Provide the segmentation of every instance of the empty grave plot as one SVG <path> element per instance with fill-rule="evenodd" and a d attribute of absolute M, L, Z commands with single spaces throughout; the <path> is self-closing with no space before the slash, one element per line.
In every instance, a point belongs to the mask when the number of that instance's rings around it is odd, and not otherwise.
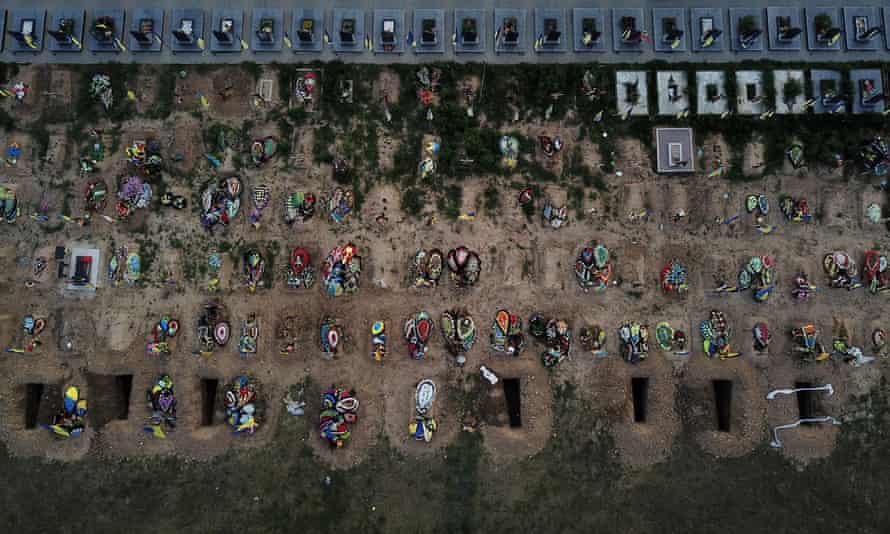
<path fill-rule="evenodd" d="M 796 397 L 799 419 L 810 419 L 824 416 L 824 411 L 821 400 L 824 395 L 824 391 L 813 391 L 805 390 L 796 392 Z M 809 381 L 797 381 L 794 386 L 796 389 L 813 388 L 816 383 Z M 808 425 L 814 423 L 803 423 Z"/>
<path fill-rule="evenodd" d="M 759 389 L 765 377 L 742 360 L 732 360 L 718 362 L 697 362 L 680 385 L 679 400 L 681 408 L 685 415 L 686 426 L 704 451 L 717 457 L 736 457 L 743 456 L 762 444 L 765 397 Z"/>
<path fill-rule="evenodd" d="M 717 430 L 724 432 L 730 432 L 732 428 L 732 404 L 733 384 L 732 380 L 719 379 L 712 381 L 713 388 Z"/>
<path fill-rule="evenodd" d="M 858 194 L 855 190 L 847 188 L 827 188 L 822 190 L 821 199 L 821 208 L 819 213 L 822 223 L 828 226 L 834 226 L 846 228 L 854 228 L 858 227 L 861 220 L 859 216 L 859 203 Z"/>
<path fill-rule="evenodd" d="M 560 247 L 555 247 L 538 256 L 539 262 L 542 268 L 538 271 L 542 273 L 545 287 L 552 289 L 565 289 L 565 285 L 572 275 L 572 264 L 573 259 L 571 249 Z"/>
<path fill-rule="evenodd" d="M 528 252 L 516 246 L 500 246 L 491 261 L 491 276 L 496 280 L 508 286 L 515 286 L 520 284 L 528 278 L 531 273 L 532 258 L 529 256 Z"/>
<path fill-rule="evenodd" d="M 507 427 L 517 429 L 522 427 L 522 411 L 521 407 L 522 383 L 521 378 L 503 378 L 499 383 L 489 388 L 482 409 L 482 418 L 486 424 L 501 427 Z"/>
<path fill-rule="evenodd" d="M 20 408 L 22 416 L 22 423 L 25 429 L 38 429 L 41 423 L 48 424 L 54 415 L 60 411 L 62 406 L 62 388 L 60 384 L 28 383 L 19 386 L 18 396 L 21 400 Z"/>
<path fill-rule="evenodd" d="M 115 420 L 127 420 L 129 417 L 130 401 L 133 383 L 133 374 L 110 375 L 96 374 L 87 374 L 89 410 L 87 416 L 92 427 L 99 428 Z"/>
<path fill-rule="evenodd" d="M 626 290 L 638 292 L 642 291 L 646 283 L 647 276 L 651 274 L 647 259 L 647 248 L 641 244 L 634 244 L 625 242 L 619 247 L 612 247 L 612 261 L 617 275 L 621 277 L 627 285 L 624 286 Z"/>
<path fill-rule="evenodd" d="M 649 381 L 649 377 L 633 377 L 631 380 L 631 397 L 633 420 L 634 423 L 646 423 L 648 419 Z"/>
<path fill-rule="evenodd" d="M 521 401 L 521 384 L 518 378 L 503 379 L 503 388 L 505 397 L 505 401 L 509 422 L 510 428 L 518 428 L 522 426 Z"/>
<path fill-rule="evenodd" d="M 625 185 L 623 191 L 621 202 L 623 210 L 631 219 L 638 218 L 644 210 L 651 209 L 651 205 L 647 191 L 643 183 L 636 182 Z"/>
<path fill-rule="evenodd" d="M 210 426 L 222 420 L 217 410 L 219 393 L 219 380 L 214 378 L 201 378 L 200 383 L 201 413 L 201 426 Z"/>
<path fill-rule="evenodd" d="M 685 220 L 689 213 L 689 202 L 688 187 L 684 184 L 670 184 L 667 188 L 666 202 L 662 209 L 663 216 L 667 219 L 676 222 L 686 221 Z"/>

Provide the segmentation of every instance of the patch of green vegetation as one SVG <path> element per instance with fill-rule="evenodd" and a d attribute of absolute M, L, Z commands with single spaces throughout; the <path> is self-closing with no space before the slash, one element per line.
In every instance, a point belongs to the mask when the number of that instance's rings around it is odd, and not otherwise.
<path fill-rule="evenodd" d="M 448 218 L 454 220 L 460 215 L 463 190 L 459 185 L 450 184 L 441 189 L 437 199 L 437 209 L 441 212 Z"/>
<path fill-rule="evenodd" d="M 533 160 L 532 162 L 526 162 L 525 165 L 521 165 L 520 167 L 524 167 L 525 172 L 531 181 L 538 183 L 553 182 L 557 182 L 560 178 L 554 173 Z"/>
<path fill-rule="evenodd" d="M 251 61 L 243 61 L 240 65 L 241 69 L 247 73 L 252 77 L 254 81 L 258 81 L 262 74 L 262 66 L 255 62 Z"/>
<path fill-rule="evenodd" d="M 416 187 L 411 187 L 403 191 L 401 202 L 402 209 L 411 217 L 417 217 L 421 215 L 426 205 L 426 197 L 425 192 L 423 189 Z"/>
<path fill-rule="evenodd" d="M 605 180 L 602 174 L 597 173 L 593 174 L 586 174 L 582 176 L 582 181 L 585 187 L 593 187 L 598 191 L 603 192 L 608 190 L 608 185 Z"/>
<path fill-rule="evenodd" d="M 16 122 L 12 115 L 4 109 L 0 108 L 0 129 L 7 131 L 11 131 L 15 129 Z"/>
<path fill-rule="evenodd" d="M 393 168 L 389 171 L 388 176 L 392 182 L 401 178 L 403 185 L 412 185 L 416 182 L 418 171 L 418 163 L 419 152 L 421 148 L 421 134 L 409 132 L 399 145 L 393 156 Z M 440 169 L 443 168 L 440 157 Z"/>
<path fill-rule="evenodd" d="M 479 491 L 480 464 L 485 455 L 482 437 L 477 433 L 461 432 L 457 437 L 455 441 L 446 448 L 445 455 L 445 471 L 447 475 L 444 480 L 444 491 L 442 496 L 446 502 L 453 503 L 454 507 L 451 512 L 445 515 L 443 527 L 445 532 L 477 532 L 476 507 L 473 505 Z"/>
<path fill-rule="evenodd" d="M 782 95 L 784 103 L 793 103 L 797 97 L 803 95 L 804 89 L 803 85 L 799 79 L 788 79 L 783 85 Z"/>
<path fill-rule="evenodd" d="M 379 156 L 378 137 L 376 125 L 369 122 L 365 127 L 364 150 L 364 158 L 363 165 L 369 175 L 377 175 L 379 172 Z"/>
<path fill-rule="evenodd" d="M 263 288 L 270 289 L 274 288 L 276 269 L 276 260 L 280 250 L 280 246 L 278 241 L 271 241 L 266 248 L 265 263 L 265 267 L 262 278 Z"/>
<path fill-rule="evenodd" d="M 327 124 L 315 130 L 315 134 L 313 148 L 314 161 L 321 163 L 332 163 L 334 158 L 331 149 L 335 144 L 336 140 L 336 135 L 332 127 Z"/>
<path fill-rule="evenodd" d="M 249 147 L 253 140 L 251 132 L 256 124 L 251 120 L 246 120 L 242 122 L 240 131 L 241 141 L 241 147 Z"/>
<path fill-rule="evenodd" d="M 581 177 L 585 181 L 593 174 L 593 170 L 584 161 L 583 153 L 580 144 L 576 144 L 566 158 L 566 164 L 563 170 L 563 177 L 570 179 Z"/>
<path fill-rule="evenodd" d="M 31 137 L 35 148 L 35 154 L 38 160 L 45 160 L 48 151 L 50 140 L 50 133 L 46 126 L 46 122 L 39 118 L 38 120 L 28 125 L 27 132 Z"/>
<path fill-rule="evenodd" d="M 762 82 L 764 94 L 764 100 L 768 109 L 775 109 L 777 101 L 777 94 L 775 84 L 775 76 L 773 70 L 765 70 L 763 74 Z"/>
<path fill-rule="evenodd" d="M 0 62 L 0 83 L 7 84 L 11 82 L 13 78 L 18 74 L 19 70 L 19 64 L 15 63 Z"/>
<path fill-rule="evenodd" d="M 279 88 L 279 94 L 288 96 L 286 103 L 289 98 L 293 89 L 296 77 L 295 65 L 291 64 L 273 62 L 270 66 L 277 71 Z"/>
<path fill-rule="evenodd" d="M 44 234 L 53 234 L 58 232 L 63 229 L 65 222 L 59 222 L 52 224 L 42 224 L 38 227 L 43 231 Z"/>
<path fill-rule="evenodd" d="M 487 215 L 492 216 L 499 214 L 501 207 L 501 194 L 498 186 L 491 181 L 483 192 L 484 202 L 484 208 Z"/>
<path fill-rule="evenodd" d="M 287 114 L 290 121 L 295 125 L 301 125 L 306 123 L 311 115 L 304 109 L 299 107 L 297 108 L 293 108 L 288 110 Z"/>
<path fill-rule="evenodd" d="M 582 219 L 584 214 L 583 208 L 584 196 L 584 191 L 582 187 L 573 185 L 568 188 L 567 194 L 569 210 L 570 209 L 575 212 L 577 218 Z"/>
<path fill-rule="evenodd" d="M 108 150 L 110 154 L 115 154 L 120 147 L 122 139 L 122 129 L 120 125 L 116 125 L 111 128 L 110 133 L 111 141 L 111 145 Z"/>
<path fill-rule="evenodd" d="M 66 188 L 64 191 L 64 193 L 61 211 L 61 215 L 68 217 L 72 215 L 71 206 L 71 202 L 74 198 L 74 195 Z"/>
<path fill-rule="evenodd" d="M 740 18 L 738 22 L 739 26 L 739 33 L 749 33 L 759 29 L 758 26 L 756 17 L 749 15 L 747 15 Z"/>
<path fill-rule="evenodd" d="M 294 127 L 286 117 L 280 116 L 278 119 L 278 129 L 279 133 L 278 148 L 278 156 L 286 162 L 289 160 L 292 151 L 291 142 L 293 135 Z"/>
<path fill-rule="evenodd" d="M 813 532 L 831 529 L 846 532 L 881 532 L 890 519 L 890 512 L 867 497 L 886 494 L 890 472 L 886 460 L 890 447 L 884 437 L 890 429 L 887 380 L 883 378 L 867 395 L 846 398 L 846 417 L 831 456 L 802 465 L 770 450 L 765 441 L 748 454 L 731 458 L 714 456 L 699 446 L 689 391 L 680 386 L 675 400 L 681 423 L 666 460 L 652 467 L 623 468 L 613 437 L 613 417 L 605 416 L 577 384 L 553 381 L 552 431 L 543 450 L 529 457 L 490 459 L 483 432 L 460 432 L 439 455 L 418 457 L 398 453 L 384 433 L 378 436 L 357 465 L 333 470 L 306 441 L 295 446 L 293 437 L 312 433 L 312 417 L 281 417 L 275 425 L 262 425 L 259 431 L 271 433 L 262 447 L 249 450 L 232 449 L 210 462 L 195 462 L 173 456 L 123 457 L 113 463 L 94 453 L 75 461 L 47 462 L 43 459 L 15 456 L 0 441 L 0 470 L 11 480 L 29 480 L 28 485 L 0 484 L 3 523 L 14 532 L 51 532 L 61 524 L 81 532 L 114 531 L 136 513 L 163 508 L 165 525 L 169 530 L 190 531 L 199 523 L 202 531 L 228 532 L 234 524 L 260 525 L 263 531 L 286 531 L 298 523 L 305 532 L 720 532 Z M 473 374 L 448 389 L 458 421 L 475 413 L 488 388 Z M 320 383 L 303 379 L 304 399 L 318 399 L 321 394 Z M 149 532 L 157 526 L 150 522 L 132 524 L 133 532 Z M 130 500 L 113 498 L 119 488 L 125 488 Z M 824 501 L 829 487 L 832 506 L 813 506 Z M 276 394 L 261 390 L 272 403 Z M 60 484 L 58 480 L 76 480 L 78 484 Z"/>
<path fill-rule="evenodd" d="M 158 68 L 157 77 L 158 90 L 155 102 L 151 109 L 147 111 L 146 115 L 151 118 L 158 119 L 165 119 L 170 115 L 173 109 L 175 98 L 176 79 L 181 66 L 177 65 L 165 65 Z"/>
<path fill-rule="evenodd" d="M 136 242 L 139 248 L 139 253 L 141 265 L 142 281 L 144 282 L 148 280 L 151 269 L 157 257 L 159 247 L 157 243 L 150 239 L 137 239 Z"/>

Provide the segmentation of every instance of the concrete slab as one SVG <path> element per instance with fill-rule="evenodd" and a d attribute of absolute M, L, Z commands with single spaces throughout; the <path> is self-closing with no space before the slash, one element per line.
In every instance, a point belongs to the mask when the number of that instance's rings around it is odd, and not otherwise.
<path fill-rule="evenodd" d="M 607 20 L 609 14 L 607 9 L 589 8 L 575 8 L 572 12 L 572 39 L 574 52 L 605 52 L 610 41 L 610 25 Z M 591 39 L 585 43 L 585 32 L 591 33 Z"/>
<path fill-rule="evenodd" d="M 208 33 L 210 40 L 210 51 L 213 53 L 241 53 L 244 27 L 244 13 L 242 9 L 228 8 L 221 8 L 212 10 L 212 18 Z M 219 37 L 223 34 L 228 35 L 228 39 L 221 40 Z M 224 19 L 227 23 L 227 27 L 223 29 L 223 23 Z M 228 25 L 230 20 L 231 26 Z"/>
<path fill-rule="evenodd" d="M 615 52 L 642 52 L 644 47 L 645 40 L 640 37 L 646 35 L 646 28 L 643 9 L 639 8 L 612 8 L 612 26 L 613 48 Z M 630 40 L 625 40 L 625 22 L 630 22 L 630 18 L 635 21 L 634 32 Z"/>
<path fill-rule="evenodd" d="M 206 38 L 204 31 L 205 21 L 205 13 L 203 9 L 191 8 L 181 9 L 177 8 L 172 10 L 169 22 L 169 34 L 168 41 L 170 49 L 174 53 L 199 53 L 203 52 L 203 48 L 199 45 L 198 41 Z M 184 26 L 184 20 L 186 26 L 190 26 L 190 33 L 181 35 L 188 39 L 184 41 L 177 38 L 173 32 L 179 32 L 183 30 Z"/>
<path fill-rule="evenodd" d="M 656 74 L 657 81 L 658 101 L 658 114 L 663 115 L 676 115 L 681 112 L 689 110 L 690 104 L 688 93 L 688 83 L 686 71 L 658 71 Z"/>
<path fill-rule="evenodd" d="M 839 9 L 835 7 L 806 7 L 806 23 L 807 41 L 808 49 L 812 51 L 840 51 L 843 40 L 843 35 L 832 44 L 823 41 L 817 38 L 815 20 L 819 15 L 828 15 L 831 19 L 831 27 L 839 29 L 843 34 L 843 23 Z"/>
<path fill-rule="evenodd" d="M 373 15 L 373 28 L 372 37 L 375 54 L 400 54 L 404 53 L 406 45 L 407 34 L 405 22 L 405 11 L 401 9 L 375 9 Z M 394 22 L 394 29 L 391 43 L 384 42 L 384 21 L 390 20 Z"/>
<path fill-rule="evenodd" d="M 813 111 L 818 114 L 826 113 L 830 113 L 830 107 L 824 105 L 822 98 L 828 91 L 832 91 L 836 94 L 840 94 L 842 82 L 842 77 L 840 71 L 824 70 L 811 70 L 810 73 L 812 89 L 812 97 L 815 101 L 813 107 Z"/>
<path fill-rule="evenodd" d="M 646 71 L 616 71 L 616 91 L 618 112 L 622 114 L 626 113 L 628 109 L 632 108 L 632 115 L 636 116 L 649 114 L 648 103 L 648 79 Z"/>
<path fill-rule="evenodd" d="M 323 9 L 317 9 L 295 8 L 292 15 L 292 23 L 290 36 L 292 43 L 294 52 L 320 52 L 324 44 L 324 25 L 325 19 Z M 304 30 L 306 34 L 301 34 Z"/>
<path fill-rule="evenodd" d="M 767 7 L 767 28 L 769 49 L 779 51 L 795 51 L 800 50 L 802 45 L 804 25 L 802 19 L 801 9 L 798 7 Z M 783 37 L 779 35 L 780 29 L 787 28 L 787 31 Z"/>
<path fill-rule="evenodd" d="M 864 102 L 866 82 L 872 86 L 872 93 L 878 95 L 883 95 L 884 93 L 882 73 L 880 69 L 850 69 L 850 78 L 854 88 L 854 95 L 852 105 L 852 110 L 854 114 L 870 113 L 882 113 L 886 108 L 886 104 L 883 98 L 874 102 Z"/>
<path fill-rule="evenodd" d="M 20 8 L 9 10 L 7 20 L 6 37 L 6 50 L 18 54 L 36 54 L 42 52 L 44 45 L 44 37 L 46 17 L 46 10 L 34 8 Z M 22 35 L 24 40 L 20 40 L 8 32 L 15 32 Z"/>
<path fill-rule="evenodd" d="M 697 103 L 696 112 L 700 115 L 719 115 L 729 110 L 729 103 L 726 97 L 726 92 L 725 88 L 726 80 L 726 74 L 722 71 L 696 71 L 697 97 Z M 709 84 L 715 86 L 716 94 L 716 98 L 709 100 L 708 93 L 708 88 Z"/>
<path fill-rule="evenodd" d="M 54 53 L 78 53 L 82 51 L 85 19 L 85 11 L 80 8 L 61 8 L 50 13 L 47 22 L 47 28 L 46 41 L 47 49 Z M 62 28 L 63 21 L 66 26 Z M 54 32 L 56 36 L 49 33 Z"/>
<path fill-rule="evenodd" d="M 805 87 L 804 72 L 800 70 L 773 70 L 774 82 L 774 86 L 776 97 L 776 112 L 779 114 L 800 114 L 804 112 L 803 104 L 806 98 L 804 93 Z M 793 81 L 799 84 L 800 94 L 790 100 L 786 100 L 784 96 L 785 92 L 785 84 Z"/>
<path fill-rule="evenodd" d="M 527 48 L 527 44 L 532 38 L 529 34 L 527 22 L 527 11 L 524 9 L 506 8 L 494 8 L 493 25 L 496 35 L 494 48 L 496 53 L 519 54 L 524 54 Z M 509 26 L 511 23 L 516 25 L 511 33 Z"/>
<path fill-rule="evenodd" d="M 763 73 L 760 71 L 736 71 L 737 95 L 737 101 L 736 105 L 738 114 L 743 115 L 759 115 L 767 110 L 763 82 Z"/>
<path fill-rule="evenodd" d="M 844 30 L 847 50 L 855 50 L 870 51 L 877 50 L 881 45 L 881 40 L 883 32 L 881 9 L 877 7 L 843 7 Z M 874 29 L 880 30 L 875 34 Z"/>
<path fill-rule="evenodd" d="M 682 8 L 652 8 L 652 32 L 655 50 L 659 52 L 686 52 L 688 49 L 688 30 L 686 20 L 686 10 Z M 679 34 L 672 37 L 667 34 L 668 26 L 673 26 Z"/>
<path fill-rule="evenodd" d="M 655 135 L 657 159 L 656 172 L 664 174 L 689 173 L 694 172 L 694 166 L 695 158 L 693 152 L 693 133 L 691 128 L 655 128 Z"/>
<path fill-rule="evenodd" d="M 453 38 L 455 53 L 485 53 L 486 47 L 488 32 L 486 22 L 486 12 L 481 9 L 454 9 L 454 34 Z"/>
<path fill-rule="evenodd" d="M 537 53 L 564 53 L 567 49 L 567 43 L 570 39 L 569 26 L 565 8 L 535 8 L 534 13 L 534 30 L 531 37 L 536 42 L 535 49 Z"/>
<path fill-rule="evenodd" d="M 728 35 L 725 24 L 724 15 L 724 9 L 715 7 L 713 8 L 692 8 L 690 11 L 690 20 L 692 44 L 692 50 L 695 52 L 722 52 Z M 702 42 L 703 34 L 703 24 L 707 28 L 710 27 L 722 33 L 712 40 L 714 41 L 708 46 L 704 46 Z"/>
<path fill-rule="evenodd" d="M 134 53 L 152 52 L 157 53 L 161 51 L 164 32 L 164 10 L 159 8 L 138 8 L 131 11 L 131 16 L 129 20 L 127 36 L 129 49 Z M 145 35 L 147 41 L 143 42 L 136 38 L 134 32 L 138 35 L 143 33 L 148 27 L 149 24 L 152 28 L 150 34 Z"/>
<path fill-rule="evenodd" d="M 766 32 L 766 29 L 763 18 L 764 13 L 762 8 L 732 8 L 729 10 L 730 24 L 730 31 L 731 49 L 735 51 L 748 52 L 763 52 L 765 38 L 762 33 L 751 41 L 747 46 L 743 47 L 741 40 L 741 20 L 752 16 L 754 23 L 754 28 L 762 32 Z"/>
<path fill-rule="evenodd" d="M 366 37 L 365 22 L 365 15 L 364 11 L 360 9 L 342 8 L 334 8 L 333 15 L 332 29 L 330 33 L 334 51 L 340 53 L 362 53 L 365 49 L 365 41 Z M 352 25 L 351 40 L 347 38 L 350 35 L 348 26 L 350 21 Z M 344 27 L 344 22 L 348 23 Z"/>
<path fill-rule="evenodd" d="M 282 9 L 278 8 L 254 8 L 251 13 L 251 19 L 249 25 L 251 49 L 254 53 L 281 52 L 283 45 L 283 41 L 284 33 L 289 30 L 285 24 L 284 13 Z M 271 22 L 271 29 L 267 24 Z"/>
<path fill-rule="evenodd" d="M 124 38 L 125 24 L 125 13 L 123 9 L 113 8 L 105 8 L 92 10 L 86 21 L 84 46 L 93 53 L 118 53 L 122 52 L 120 46 L 123 42 Z M 113 26 L 111 34 L 108 39 L 102 40 L 98 39 L 94 31 L 97 20 L 105 18 L 111 22 Z"/>
<path fill-rule="evenodd" d="M 441 9 L 415 9 L 413 12 L 413 21 L 412 28 L 416 45 L 413 51 L 418 54 L 444 53 L 445 49 L 445 42 L 451 38 L 447 32 L 445 24 L 445 11 Z M 424 32 L 424 21 L 429 21 L 430 30 L 426 35 Z"/>

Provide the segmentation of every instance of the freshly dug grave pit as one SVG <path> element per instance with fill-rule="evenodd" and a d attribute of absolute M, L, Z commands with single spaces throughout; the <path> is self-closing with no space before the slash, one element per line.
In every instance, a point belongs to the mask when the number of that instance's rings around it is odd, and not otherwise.
<path fill-rule="evenodd" d="M 503 379 L 503 386 L 505 397 L 507 413 L 509 418 L 509 426 L 512 428 L 518 428 L 522 427 L 521 407 L 521 387 L 519 378 Z"/>
<path fill-rule="evenodd" d="M 25 430 L 38 428 L 41 423 L 49 423 L 53 416 L 61 409 L 62 401 L 62 387 L 57 384 L 29 383 L 21 386 L 22 410 Z"/>
<path fill-rule="evenodd" d="M 823 413 L 820 397 L 824 393 L 820 391 L 798 391 L 796 394 L 799 416 L 800 419 L 806 419 L 820 417 Z M 813 387 L 813 383 L 801 381 L 795 383 L 795 388 L 809 388 Z M 815 423 L 805 423 L 803 424 L 810 425 Z"/>
<path fill-rule="evenodd" d="M 521 378 L 502 378 L 499 384 L 490 387 L 482 406 L 481 415 L 486 424 L 501 427 L 508 427 L 512 429 L 521 429 L 523 425 L 521 403 L 522 395 Z"/>
<path fill-rule="evenodd" d="M 649 377 L 635 377 L 631 379 L 631 384 L 633 407 L 633 419 L 635 423 L 647 423 L 648 401 L 648 397 Z"/>
<path fill-rule="evenodd" d="M 132 374 L 118 375 L 111 375 L 87 374 L 89 409 L 87 415 L 90 424 L 95 428 L 99 428 L 115 420 L 127 420 L 129 416 L 130 397 L 132 392 L 133 378 Z"/>
<path fill-rule="evenodd" d="M 215 379 L 206 378 L 200 380 L 201 400 L 201 426 L 210 426 L 214 424 L 215 420 L 218 391 L 219 391 L 219 380 Z"/>
<path fill-rule="evenodd" d="M 715 408 L 717 418 L 717 429 L 722 432 L 731 432 L 733 382 L 730 380 L 713 380 Z"/>

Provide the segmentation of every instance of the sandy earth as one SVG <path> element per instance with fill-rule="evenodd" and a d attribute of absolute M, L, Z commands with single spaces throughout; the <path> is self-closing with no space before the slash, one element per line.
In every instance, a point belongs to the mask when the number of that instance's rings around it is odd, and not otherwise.
<path fill-rule="evenodd" d="M 707 169 L 691 177 L 660 177 L 651 172 L 648 154 L 638 141 L 618 139 L 618 176 L 607 176 L 609 188 L 592 201 L 585 187 L 585 218 L 571 212 L 567 226 L 556 231 L 522 215 L 511 178 L 477 177 L 465 179 L 462 212 L 479 211 L 483 189 L 494 183 L 502 194 L 499 214 L 462 221 L 409 219 L 401 212 L 399 186 L 378 184 L 367 193 L 363 207 L 338 226 L 322 215 L 290 228 L 283 223 L 283 195 L 297 189 L 322 194 L 335 188 L 329 168 L 312 165 L 311 131 L 297 138 L 303 170 L 289 169 L 281 159 L 239 171 L 247 191 L 261 182 L 270 187 L 272 200 L 257 231 L 247 222 L 248 194 L 231 226 L 204 233 L 195 210 L 147 210 L 130 221 L 109 224 L 97 217 L 91 226 L 34 222 L 24 215 L 0 236 L 0 289 L 8 298 L 0 324 L 3 345 L 21 343 L 20 320 L 27 313 L 49 318 L 42 345 L 32 354 L 5 354 L 0 360 L 0 435 L 14 454 L 74 459 L 90 453 L 114 456 L 175 454 L 207 459 L 234 447 L 263 447 L 283 412 L 284 390 L 311 377 L 306 417 L 317 417 L 320 389 L 332 384 L 354 388 L 361 404 L 352 440 L 344 450 L 331 451 L 311 433 L 293 438 L 312 442 L 318 456 L 339 469 L 357 464 L 384 436 L 403 453 L 422 456 L 440 454 L 464 426 L 457 400 L 483 363 L 501 377 L 520 379 L 523 427 L 509 428 L 501 386 L 481 385 L 483 442 L 497 462 L 539 453 L 554 432 L 552 409 L 555 387 L 569 380 L 608 422 L 622 461 L 632 467 L 646 466 L 668 457 L 673 439 L 687 426 L 704 450 L 721 458 L 743 455 L 769 440 L 768 427 L 798 419 L 794 396 L 766 402 L 766 391 L 801 381 L 833 383 L 836 393 L 820 402 L 825 413 L 841 417 L 849 394 L 860 394 L 879 379 L 885 362 L 859 369 L 834 361 L 805 365 L 791 358 L 788 330 L 802 321 L 815 321 L 829 344 L 833 317 L 845 317 L 857 343 L 868 351 L 871 329 L 880 324 L 886 301 L 862 291 L 825 290 L 804 304 L 791 301 L 789 280 L 801 268 L 822 286 L 821 255 L 844 249 L 858 258 L 869 246 L 890 250 L 886 232 L 864 221 L 865 205 L 883 199 L 867 185 L 828 176 L 771 176 L 741 185 L 705 177 L 719 158 L 728 162 L 728 150 L 719 138 L 707 140 Z M 254 120 L 253 136 L 275 134 L 275 124 L 261 122 L 266 111 L 250 104 L 254 84 L 237 74 L 177 79 L 178 110 L 168 120 L 123 124 L 117 153 L 107 155 L 97 175 L 115 192 L 126 145 L 135 139 L 160 138 L 164 156 L 182 155 L 163 182 L 194 203 L 212 172 L 205 158 L 200 126 Z M 99 287 L 95 294 L 73 295 L 56 283 L 54 261 L 32 289 L 26 289 L 30 259 L 76 241 L 91 243 L 102 251 L 102 274 L 112 247 L 150 241 L 159 247 L 145 287 Z M 593 358 L 575 345 L 571 358 L 551 373 L 539 363 L 540 346 L 529 339 L 519 359 L 491 352 L 487 339 L 495 312 L 504 307 L 526 320 L 534 312 L 566 318 L 575 335 L 582 324 L 600 324 L 607 330 L 609 357 Z M 96 409 L 83 438 L 59 442 L 43 431 L 24 428 L 24 383 L 55 385 L 77 384 Z M 204 266 L 211 251 L 223 251 L 224 264 L 219 301 L 225 305 L 236 337 L 247 314 L 256 313 L 260 327 L 258 355 L 245 359 L 238 355 L 236 339 L 207 357 L 195 356 L 197 313 L 208 298 Z M 306 247 L 317 269 L 332 246 L 354 241 L 365 261 L 358 294 L 331 299 L 320 289 L 288 290 L 281 271 L 292 247 Z M 425 361 L 410 360 L 401 333 L 403 321 L 421 309 L 429 311 L 438 324 L 441 312 L 459 305 L 475 317 L 479 336 L 463 370 L 454 365 L 437 330 Z M 68 194 L 72 215 L 83 213 L 82 189 L 90 177 L 79 176 L 73 164 L 58 163 L 86 143 L 76 137 L 55 151 L 62 182 L 29 156 L 3 172 L 3 181 L 16 185 L 22 208 L 28 211 L 46 190 L 54 211 Z M 216 425 L 201 425 L 201 378 L 219 379 L 221 386 L 244 372 L 258 380 L 265 405 L 258 434 L 232 437 L 222 422 L 221 390 L 216 401 Z M 484 270 L 478 287 L 457 290 L 447 279 L 436 289 L 414 289 L 405 284 L 411 256 L 420 248 L 448 250 L 461 244 L 479 252 Z M 620 360 L 616 327 L 632 319 L 653 325 L 665 319 L 691 336 L 692 356 L 664 355 L 654 345 L 648 359 L 635 367 Z M 733 278 L 748 256 L 771 253 L 776 260 L 779 289 L 766 304 L 756 304 L 749 294 L 712 295 L 718 272 Z M 784 223 L 775 208 L 766 221 L 779 226 L 772 235 L 760 236 L 743 208 L 745 194 L 765 192 L 775 204 L 779 192 L 806 196 L 818 214 L 811 224 Z M 174 378 L 179 406 L 179 429 L 166 440 L 156 440 L 140 431 L 148 416 L 143 394 L 164 371 Z M 580 249 L 594 240 L 610 248 L 621 285 L 597 294 L 584 294 L 576 283 L 571 268 Z M 423 378 L 433 378 L 440 388 L 434 411 L 442 426 L 430 445 L 408 439 L 415 386 Z M 735 333 L 732 343 L 744 356 L 728 361 L 709 360 L 702 352 L 698 326 L 712 308 L 724 311 Z M 252 243 L 268 254 L 278 244 L 273 286 L 248 295 L 232 249 Z M 829 454 L 842 427 L 807 427 L 783 434 L 786 455 L 804 462 Z M 169 356 L 147 355 L 144 348 L 154 321 L 169 312 L 184 325 Z M 658 270 L 674 256 L 682 259 L 691 272 L 691 291 L 683 298 L 665 295 L 658 288 Z M 318 324 L 329 315 L 345 327 L 346 341 L 337 359 L 323 360 L 318 343 Z M 713 379 L 733 380 L 731 431 L 717 431 Z M 295 315 L 300 329 L 296 354 L 279 356 L 274 326 L 285 315 Z M 371 361 L 370 323 L 384 319 L 389 337 L 388 357 L 383 367 Z M 524 134 L 562 135 L 567 155 L 577 140 L 577 129 L 555 122 L 523 125 Z M 649 378 L 647 422 L 634 423 L 631 378 Z M 753 354 L 751 328 L 759 320 L 768 322 L 775 338 L 767 356 Z M 126 401 L 117 398 L 110 375 L 133 375 L 132 392 Z M 567 197 L 564 184 L 548 184 L 544 192 L 559 206 Z M 198 90 L 212 102 L 202 118 L 192 115 Z M 33 114 L 43 97 L 36 91 L 33 101 L 11 113 Z M 40 411 L 48 417 L 58 398 L 46 393 Z M 584 160 L 598 163 L 595 145 L 584 141 Z M 390 85 L 399 78 L 384 70 L 375 85 Z M 759 146 L 752 145 L 745 164 L 756 167 Z M 729 227 L 713 222 L 737 214 L 742 217 Z M 59 349 L 62 338 L 74 340 L 71 352 Z M 15 133 L 28 155 L 29 137 Z M 128 402 L 128 419 L 113 417 Z M 630 218 L 648 208 L 648 221 Z M 673 216 L 682 209 L 689 215 L 677 222 Z M 26 67 L 21 77 L 40 77 Z M 557 157 L 553 171 L 561 172 L 563 161 Z M 384 169 L 392 158 L 381 152 Z M 220 95 L 230 84 L 234 94 Z"/>

